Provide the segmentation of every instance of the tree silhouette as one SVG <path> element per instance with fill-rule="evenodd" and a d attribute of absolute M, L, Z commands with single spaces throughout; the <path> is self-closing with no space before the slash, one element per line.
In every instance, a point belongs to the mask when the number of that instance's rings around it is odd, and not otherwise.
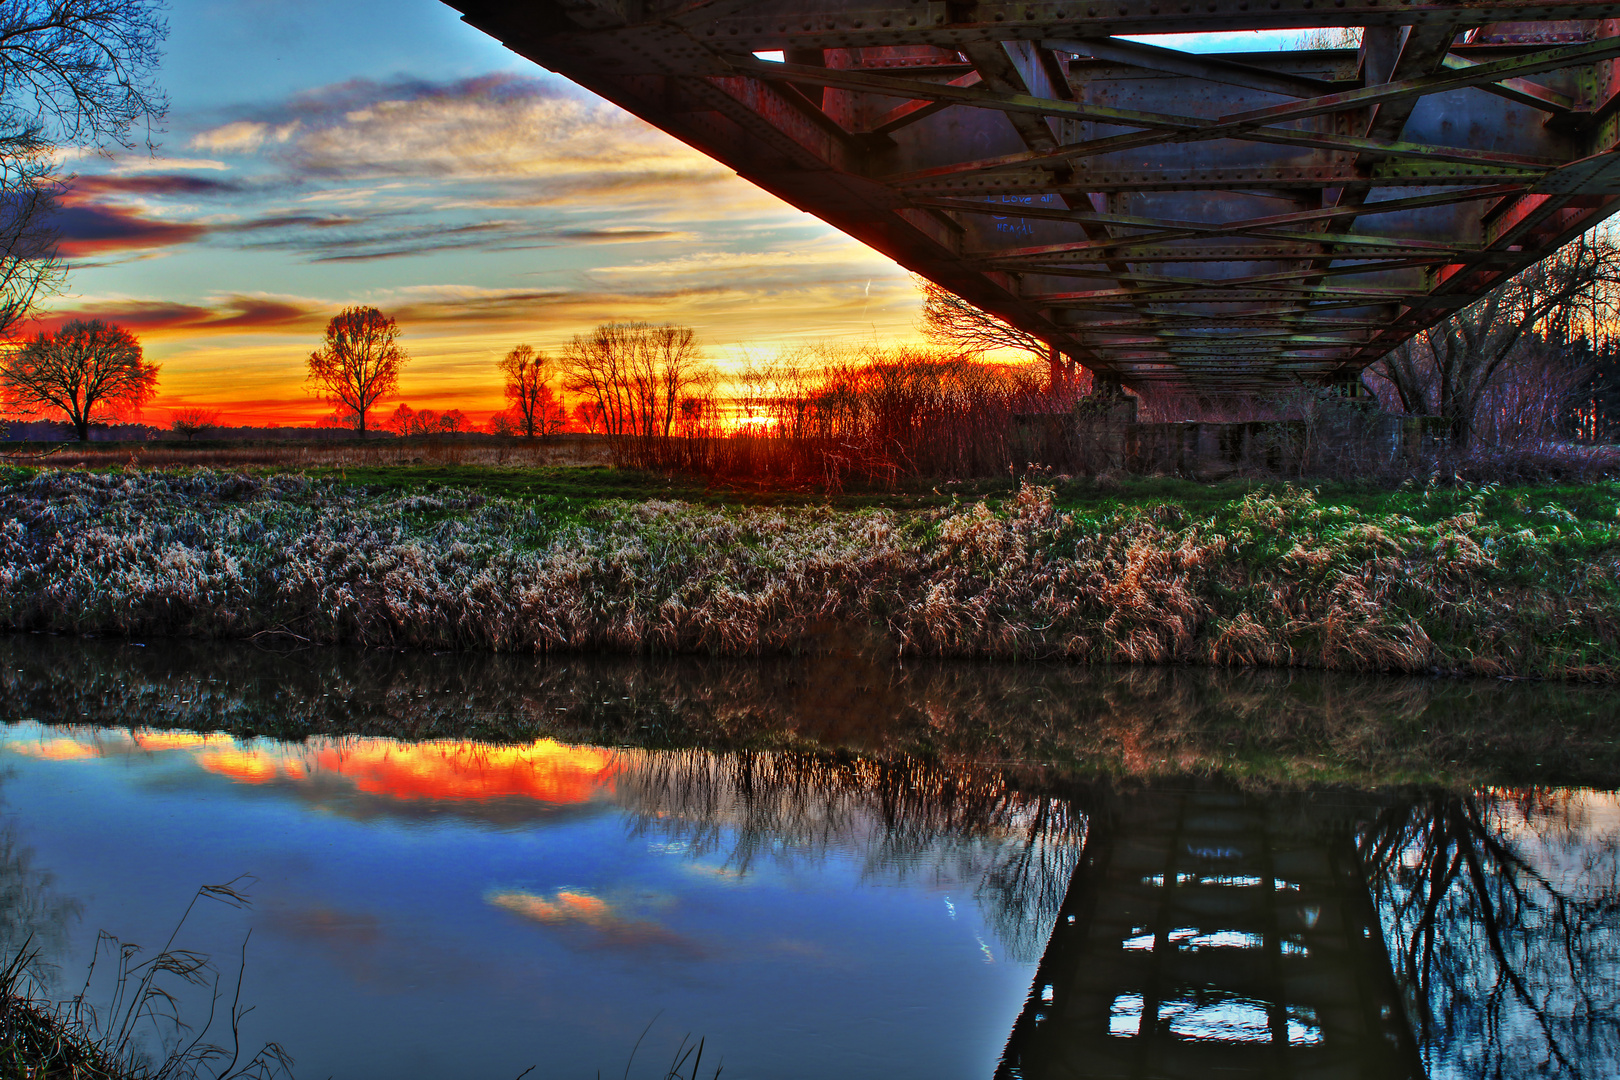
<path fill-rule="evenodd" d="M 144 405 L 155 391 L 159 367 L 144 360 L 141 347 L 131 332 L 99 320 L 72 321 L 53 334 L 41 334 L 21 348 L 0 356 L 0 383 L 4 386 L 7 403 L 20 411 L 31 414 L 60 410 L 74 427 L 77 439 L 87 441 L 89 423 L 120 418 Z"/>
<path fill-rule="evenodd" d="M 192 441 L 204 430 L 217 426 L 221 417 L 220 411 L 197 408 L 189 408 L 173 411 L 170 426 L 173 432 L 184 436 L 188 441 Z"/>
<path fill-rule="evenodd" d="M 367 412 L 382 398 L 397 391 L 399 374 L 408 357 L 398 344 L 399 331 L 394 320 L 373 307 L 356 306 L 345 309 L 328 322 L 324 344 L 311 354 L 308 363 L 308 381 L 329 404 L 353 417 L 358 435 L 365 437 Z"/>
<path fill-rule="evenodd" d="M 59 286 L 66 271 L 59 257 L 52 217 L 62 185 L 57 172 L 58 146 L 133 146 L 132 129 L 163 116 L 168 102 L 153 80 L 166 30 L 161 0 L 10 0 L 0 5 L 0 336 L 29 315 L 37 300 Z"/>
<path fill-rule="evenodd" d="M 556 402 L 547 378 L 551 366 L 549 357 L 526 344 L 519 344 L 500 361 L 500 369 L 505 377 L 505 393 L 513 408 L 516 424 L 524 438 L 553 434 L 561 428 L 563 415 L 560 405 Z"/>

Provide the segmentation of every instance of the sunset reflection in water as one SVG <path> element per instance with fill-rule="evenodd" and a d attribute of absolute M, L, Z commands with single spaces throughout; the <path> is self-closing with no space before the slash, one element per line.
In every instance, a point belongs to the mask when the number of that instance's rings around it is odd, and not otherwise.
<path fill-rule="evenodd" d="M 69 760 L 144 754 L 182 753 L 207 772 L 247 784 L 344 782 L 360 793 L 405 801 L 483 801 L 525 799 L 555 805 L 579 804 L 610 795 L 625 765 L 616 751 L 597 747 L 567 745 L 548 738 L 517 746 L 495 746 L 467 740 L 440 740 L 411 744 L 383 738 L 313 738 L 303 744 L 237 739 L 229 736 L 139 729 L 128 733 L 97 730 L 74 736 L 11 742 L 11 751 L 48 760 Z"/>
<path fill-rule="evenodd" d="M 0 816 L 74 912 L 51 958 L 64 973 L 84 970 L 101 929 L 140 944 L 165 940 L 199 884 L 238 881 L 252 896 L 248 908 L 199 907 L 185 935 L 186 946 L 246 965 L 247 1039 L 277 1039 L 309 1076 L 517 1075 L 539 1061 L 551 1076 L 583 1075 L 622 1066 L 639 1038 L 664 1053 L 691 1031 L 724 1056 L 726 1076 L 883 1075 L 990 1076 L 1024 994 L 1050 922 L 1024 894 L 1061 895 L 1078 850 L 1060 810 L 963 764 L 880 764 L 774 751 L 733 754 L 574 745 L 546 738 L 506 746 L 455 738 L 412 743 L 381 737 L 311 737 L 297 742 L 160 729 L 18 722 L 0 728 Z M 207 1012 L 207 988 L 185 1008 Z M 1050 871 L 1049 889 L 1029 878 Z"/>

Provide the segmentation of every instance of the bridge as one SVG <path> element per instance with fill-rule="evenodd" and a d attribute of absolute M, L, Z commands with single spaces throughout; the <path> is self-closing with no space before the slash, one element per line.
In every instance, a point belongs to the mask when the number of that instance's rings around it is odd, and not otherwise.
<path fill-rule="evenodd" d="M 450 0 L 469 23 L 720 161 L 740 175 L 1046 342 L 1062 358 L 1129 386 L 1161 381 L 1192 393 L 1250 390 L 1280 383 L 1353 381 L 1367 364 L 1534 263 L 1620 208 L 1620 3 L 1431 0 Z M 1210 55 L 1130 39 L 1174 33 L 1360 27 L 1359 46 Z"/>
<path fill-rule="evenodd" d="M 1372 807 L 1323 795 L 1265 801 L 1226 791 L 1146 792 L 1090 817 L 1085 850 L 1058 915 L 1024 1009 L 1015 1023 L 995 1080 L 1125 1080 L 1211 1076 L 1335 1080 L 1421 1080 L 1426 1074 L 1389 958 L 1379 916 L 1367 887 L 1353 837 L 1357 817 Z"/>

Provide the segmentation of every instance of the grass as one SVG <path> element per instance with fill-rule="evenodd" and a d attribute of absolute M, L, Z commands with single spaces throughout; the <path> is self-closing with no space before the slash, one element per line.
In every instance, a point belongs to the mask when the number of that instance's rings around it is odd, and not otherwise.
<path fill-rule="evenodd" d="M 695 492 L 681 482 L 631 472 L 419 470 L 261 475 L 195 469 L 88 471 L 15 468 L 0 474 L 0 627 L 78 632 L 264 637 L 371 646 L 537 652 L 592 650 L 748 655 L 870 649 L 891 655 L 1129 663 L 1187 663 L 1598 680 L 1620 679 L 1620 488 L 1608 483 L 1573 487 L 1412 486 L 1391 492 L 1278 484 L 1203 485 L 1169 480 L 944 484 L 793 503 L 794 493 Z"/>
<path fill-rule="evenodd" d="M 208 956 L 176 944 L 199 901 L 210 900 L 241 908 L 248 900 L 232 883 L 200 887 L 163 948 L 146 957 L 141 948 L 101 932 L 83 989 L 68 1001 L 53 1001 L 36 975 L 36 956 L 26 942 L 0 971 L 0 1080 L 266 1080 L 291 1076 L 291 1060 L 278 1044 L 269 1043 L 253 1054 L 243 1054 L 239 1026 L 247 1010 L 240 1003 L 241 979 L 238 973 L 234 998 L 225 1003 L 219 976 Z M 211 994 L 208 1011 L 198 1026 L 182 1022 L 178 1009 L 186 987 L 204 988 Z M 102 956 L 112 966 L 110 999 L 100 1008 L 87 1001 Z M 221 1028 L 228 1028 L 228 1045 L 206 1042 L 224 1012 Z M 158 1053 L 149 1051 L 155 1039 Z"/>

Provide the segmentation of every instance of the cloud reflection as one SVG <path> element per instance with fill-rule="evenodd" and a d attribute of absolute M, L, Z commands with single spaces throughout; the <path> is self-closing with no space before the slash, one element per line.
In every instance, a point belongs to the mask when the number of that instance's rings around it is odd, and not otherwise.
<path fill-rule="evenodd" d="M 313 738 L 302 745 L 178 731 L 136 730 L 128 732 L 96 731 L 35 741 L 11 740 L 5 745 L 14 752 L 53 760 L 144 755 L 182 754 L 203 771 L 249 785 L 279 784 L 366 795 L 397 803 L 487 803 L 516 800 L 551 806 L 577 805 L 610 796 L 623 766 L 615 751 L 595 747 L 571 746 L 547 738 L 516 746 L 493 746 L 465 740 L 439 740 L 410 744 L 382 738 Z"/>
<path fill-rule="evenodd" d="M 621 904 L 611 902 L 582 889 L 559 889 L 549 896 L 521 890 L 493 891 L 485 897 L 490 904 L 526 920 L 568 932 L 575 941 L 591 947 L 633 950 L 661 947 L 696 956 L 703 952 L 696 942 L 672 931 L 657 921 L 625 913 Z"/>

